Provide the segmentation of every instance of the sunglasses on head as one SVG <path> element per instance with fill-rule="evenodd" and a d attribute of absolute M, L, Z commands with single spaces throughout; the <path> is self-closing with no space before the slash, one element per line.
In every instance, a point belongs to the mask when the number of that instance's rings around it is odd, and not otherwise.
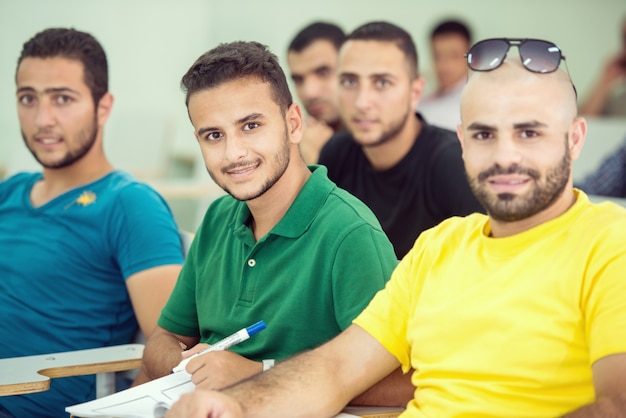
<path fill-rule="evenodd" d="M 560 61 L 565 59 L 561 52 L 560 48 L 553 43 L 548 41 L 536 39 L 500 38 L 493 38 L 478 42 L 472 46 L 466 55 L 468 66 L 472 71 L 490 71 L 499 67 L 504 61 L 511 46 L 517 46 L 521 61 L 524 67 L 531 72 L 540 73 L 550 73 L 556 71 L 559 67 Z"/>

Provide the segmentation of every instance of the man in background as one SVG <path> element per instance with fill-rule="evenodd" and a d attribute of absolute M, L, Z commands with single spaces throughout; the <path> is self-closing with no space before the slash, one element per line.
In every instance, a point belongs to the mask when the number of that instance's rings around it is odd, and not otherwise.
<path fill-rule="evenodd" d="M 300 150 L 304 159 L 307 164 L 314 164 L 318 161 L 320 149 L 336 131 L 340 130 L 342 126 L 339 116 L 337 100 L 337 81 L 336 76 L 338 51 L 345 38 L 344 32 L 336 25 L 324 22 L 314 22 L 301 30 L 293 39 L 288 48 L 287 61 L 296 92 L 308 115 L 305 119 L 305 128 Z"/>
<path fill-rule="evenodd" d="M 620 198 L 626 198 L 626 137 L 618 148 L 614 150 L 606 157 L 602 160 L 594 171 L 586 176 L 580 182 L 577 186 L 589 194 Z"/>
<path fill-rule="evenodd" d="M 455 131 L 457 126 L 460 122 L 460 104 L 461 94 L 467 78 L 467 70 L 465 55 L 471 45 L 471 34 L 467 24 L 457 20 L 446 20 L 437 25 L 433 30 L 430 37 L 432 59 L 436 77 L 437 85 L 433 92 L 421 100 L 417 109 L 429 123 L 441 127 Z"/>
<path fill-rule="evenodd" d="M 590 94 L 581 106 L 581 113 L 587 116 L 593 116 L 626 117 L 626 16 L 622 22 L 620 34 L 621 46 L 620 50 L 606 62 Z"/>
<path fill-rule="evenodd" d="M 424 83 L 417 71 L 417 52 L 411 37 L 405 30 L 387 22 L 370 22 L 356 29 L 349 35 L 339 51 L 339 110 L 347 131 L 336 133 L 321 151 L 319 163 L 328 167 L 329 178 L 367 204 L 378 218 L 394 246 L 397 258 L 402 258 L 409 250 L 420 233 L 451 216 L 464 215 L 483 210 L 471 191 L 464 172 L 460 146 L 453 132 L 430 125 L 414 110 L 421 97 Z"/>
<path fill-rule="evenodd" d="M 108 72 L 106 55 L 97 40 L 89 34 L 71 29 L 46 29 L 24 43 L 15 74 L 18 115 L 24 143 L 42 167 L 41 173 L 20 173 L 0 183 L 0 355 L 4 358 L 59 352 L 129 343 L 139 327 L 147 337 L 156 325 L 157 318 L 175 283 L 183 261 L 181 244 L 177 228 L 166 202 L 152 189 L 112 166 L 103 151 L 103 130 L 113 106 L 113 96 L 108 91 Z M 95 395 L 95 375 L 52 380 L 49 391 L 0 398 L 0 416 L 31 417 L 66 417 L 65 406 L 93 399 Z"/>
<path fill-rule="evenodd" d="M 324 166 L 307 167 L 298 150 L 303 128 L 300 107 L 292 101 L 286 78 L 275 56 L 262 45 L 255 42 L 234 42 L 220 45 L 199 57 L 182 79 L 188 111 L 209 175 L 227 194 L 211 204 L 197 233 L 176 286 L 160 317 L 157 328 L 145 347 L 142 368 L 148 378 L 153 379 L 169 374 L 180 361 L 239 330 L 264 319 L 267 329 L 228 350 L 209 352 L 193 358 L 186 366 L 193 382 L 201 388 L 221 388 L 268 369 L 277 361 L 319 345 L 344 330 L 388 279 L 397 262 L 391 244 L 371 211 L 360 201 L 328 180 Z M 412 386 L 398 368 L 385 382 L 359 398 L 358 403 L 402 405 L 411 397 Z M 191 349 L 183 352 L 180 343 Z"/>

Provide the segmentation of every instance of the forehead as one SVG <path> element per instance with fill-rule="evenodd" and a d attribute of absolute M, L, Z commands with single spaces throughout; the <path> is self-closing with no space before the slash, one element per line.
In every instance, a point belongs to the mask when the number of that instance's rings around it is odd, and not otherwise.
<path fill-rule="evenodd" d="M 349 73 L 367 76 L 373 74 L 382 74 L 384 73 L 397 75 L 407 72 L 407 61 L 403 52 L 393 42 L 364 40 L 349 40 L 341 47 L 339 55 L 339 68 L 341 73 Z"/>
<path fill-rule="evenodd" d="M 223 83 L 213 88 L 201 90 L 192 94 L 189 99 L 188 110 L 192 123 L 196 129 L 208 126 L 224 126 L 234 124 L 239 120 L 251 114 L 261 114 L 267 117 L 281 116 L 280 107 L 273 97 L 270 84 L 255 78 L 243 78 Z"/>
<path fill-rule="evenodd" d="M 292 73 L 304 73 L 316 68 L 323 66 L 335 67 L 337 60 L 337 51 L 333 43 L 325 39 L 321 39 L 313 42 L 299 52 L 295 51 L 288 51 L 288 64 Z"/>
<path fill-rule="evenodd" d="M 437 35 L 433 37 L 431 42 L 434 49 L 461 49 L 465 50 L 469 49 L 469 42 L 462 36 L 458 34 L 454 33 L 443 34 Z"/>
<path fill-rule="evenodd" d="M 536 120 L 545 122 L 554 121 L 571 121 L 575 116 L 575 100 L 567 82 L 551 75 L 531 73 L 527 71 L 514 73 L 504 69 L 503 73 L 497 74 L 501 69 L 473 75 L 464 91 L 461 104 L 461 114 L 464 123 L 471 123 L 473 118 L 483 118 L 482 122 L 487 122 L 495 125 L 511 123 L 518 120 Z"/>
<path fill-rule="evenodd" d="M 79 61 L 61 57 L 40 58 L 28 57 L 21 61 L 17 70 L 16 77 L 16 81 L 18 88 L 29 87 L 37 90 L 52 87 L 69 87 L 80 92 L 80 89 L 89 90 L 84 81 L 84 71 L 83 64 Z"/>

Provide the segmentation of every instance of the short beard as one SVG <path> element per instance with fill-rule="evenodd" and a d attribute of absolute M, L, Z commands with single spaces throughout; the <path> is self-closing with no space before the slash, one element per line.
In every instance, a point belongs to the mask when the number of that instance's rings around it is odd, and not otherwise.
<path fill-rule="evenodd" d="M 235 195 L 228 187 L 221 183 L 217 177 L 211 171 L 207 169 L 208 173 L 215 183 L 219 185 L 223 190 L 237 200 L 242 201 L 249 201 L 260 197 L 276 184 L 286 171 L 290 162 L 290 152 L 289 139 L 286 133 L 287 131 L 287 127 L 285 124 L 285 139 L 283 147 L 273 156 L 273 166 L 275 169 L 258 190 L 247 195 Z M 225 168 L 221 169 L 222 173 L 229 171 L 238 167 L 244 167 L 250 165 L 250 161 L 243 161 L 238 163 L 232 164 Z M 254 162 L 260 164 L 260 159 Z"/>
<path fill-rule="evenodd" d="M 468 178 L 472 190 L 478 200 L 486 209 L 490 217 L 497 221 L 506 222 L 513 222 L 526 219 L 550 207 L 562 194 L 569 180 L 569 174 L 571 166 L 571 155 L 568 147 L 566 146 L 564 155 L 558 164 L 547 171 L 544 182 L 540 182 L 541 176 L 536 170 L 522 168 L 516 165 L 511 166 L 505 169 L 497 165 L 481 173 L 475 178 Z M 528 197 L 507 193 L 502 193 L 495 196 L 491 195 L 482 184 L 490 177 L 498 174 L 502 175 L 513 174 L 523 174 L 529 176 L 535 184 Z"/>
<path fill-rule="evenodd" d="M 95 114 L 92 123 L 84 129 L 78 133 L 77 138 L 79 148 L 73 151 L 69 150 L 61 160 L 51 163 L 47 163 L 41 160 L 33 149 L 29 145 L 23 130 L 21 133 L 25 144 L 33 156 L 38 162 L 42 166 L 47 169 L 61 169 L 69 166 L 75 163 L 84 157 L 93 147 L 96 141 L 98 134 L 97 118 Z"/>
<path fill-rule="evenodd" d="M 390 127 L 385 131 L 382 132 L 380 137 L 376 141 L 372 143 L 364 144 L 361 146 L 368 148 L 380 146 L 392 140 L 397 137 L 404 128 L 408 120 L 409 116 L 414 116 L 413 110 L 409 110 L 395 123 L 391 123 Z"/>

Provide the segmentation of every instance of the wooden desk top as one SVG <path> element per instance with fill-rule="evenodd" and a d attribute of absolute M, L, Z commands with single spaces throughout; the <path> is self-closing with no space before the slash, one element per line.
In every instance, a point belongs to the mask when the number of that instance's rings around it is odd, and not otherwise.
<path fill-rule="evenodd" d="M 140 367 L 144 344 L 127 344 L 115 346 L 58 353 L 0 359 L 0 396 L 5 396 L 45 391 L 49 389 L 51 378 L 74 376 L 129 370 Z"/>

